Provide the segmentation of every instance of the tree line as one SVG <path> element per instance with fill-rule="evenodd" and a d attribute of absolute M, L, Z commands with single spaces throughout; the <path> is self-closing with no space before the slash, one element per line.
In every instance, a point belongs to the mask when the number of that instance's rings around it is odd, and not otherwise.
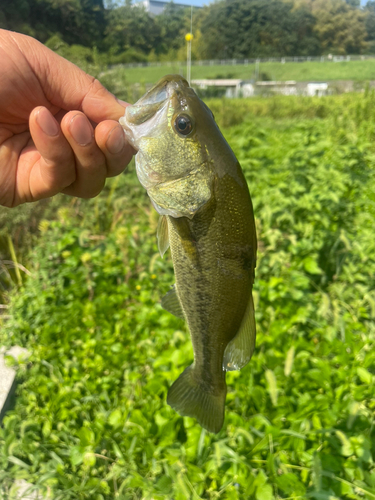
<path fill-rule="evenodd" d="M 307 55 L 375 53 L 375 0 L 369 1 L 365 7 L 361 8 L 358 0 L 219 0 L 201 9 L 193 9 L 194 37 L 192 51 L 193 59 L 274 57 Z M 101 0 L 2 0 L 0 7 L 0 27 L 24 33 L 33 36 L 68 58 L 101 58 L 108 64 L 138 61 L 173 60 L 185 58 L 185 35 L 190 29 L 190 8 L 182 8 L 172 3 L 168 4 L 163 13 L 157 16 L 150 15 L 141 5 L 135 5 L 128 0 L 122 5 L 109 0 L 106 4 Z"/>

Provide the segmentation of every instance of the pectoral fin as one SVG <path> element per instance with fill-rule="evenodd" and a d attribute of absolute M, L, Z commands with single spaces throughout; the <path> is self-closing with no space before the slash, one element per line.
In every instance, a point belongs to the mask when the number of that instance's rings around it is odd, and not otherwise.
<path fill-rule="evenodd" d="M 164 309 L 177 317 L 185 319 L 182 307 L 176 291 L 176 286 L 174 285 L 170 291 L 162 298 L 161 304 Z"/>
<path fill-rule="evenodd" d="M 198 268 L 199 266 L 199 256 L 196 243 L 196 236 L 193 234 L 190 222 L 187 218 L 174 218 L 172 217 L 169 219 L 173 228 L 178 234 L 181 241 L 182 247 L 185 254 L 188 258 L 190 262 L 193 267 Z"/>
<path fill-rule="evenodd" d="M 223 361 L 223 369 L 227 371 L 239 370 L 249 362 L 255 349 L 256 330 L 254 305 L 252 295 L 250 295 L 250 299 L 240 328 L 236 336 L 230 341 L 225 350 Z"/>
<path fill-rule="evenodd" d="M 157 232 L 158 246 L 159 251 L 162 258 L 169 247 L 168 223 L 166 216 L 160 216 L 158 224 Z"/>

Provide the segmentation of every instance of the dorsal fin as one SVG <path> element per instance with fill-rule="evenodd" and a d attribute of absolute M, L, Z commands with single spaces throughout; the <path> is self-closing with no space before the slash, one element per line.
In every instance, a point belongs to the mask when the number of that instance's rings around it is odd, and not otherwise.
<path fill-rule="evenodd" d="M 223 365 L 223 369 L 227 371 L 239 370 L 249 362 L 254 351 L 255 345 L 256 334 L 255 315 L 253 299 L 251 294 L 248 304 L 240 329 L 236 335 L 228 344 L 224 352 Z"/>

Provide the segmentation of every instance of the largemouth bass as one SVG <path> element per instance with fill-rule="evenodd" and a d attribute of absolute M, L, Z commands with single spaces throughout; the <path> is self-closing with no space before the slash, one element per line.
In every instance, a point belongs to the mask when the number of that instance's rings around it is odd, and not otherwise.
<path fill-rule="evenodd" d="M 223 425 L 226 390 L 225 371 L 240 369 L 249 361 L 254 351 L 256 332 L 252 294 L 257 243 L 253 209 L 248 187 L 237 159 L 218 128 L 211 112 L 180 75 L 170 75 L 163 78 L 134 105 L 126 108 L 125 116 L 120 120 L 129 141 L 137 151 L 136 166 L 138 178 L 147 191 L 153 205 L 161 217 L 158 226 L 158 245 L 162 256 L 170 244 L 176 283 L 162 301 L 162 306 L 177 316 L 183 317 L 188 325 L 193 345 L 194 361 L 169 388 L 167 403 L 182 415 L 196 418 L 203 428 L 217 433 Z"/>

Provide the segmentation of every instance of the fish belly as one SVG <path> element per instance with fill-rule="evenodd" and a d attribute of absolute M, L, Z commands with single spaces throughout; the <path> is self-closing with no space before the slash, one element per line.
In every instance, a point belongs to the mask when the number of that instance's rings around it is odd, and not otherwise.
<path fill-rule="evenodd" d="M 235 197 L 231 197 L 232 205 L 215 197 L 190 220 L 186 218 L 174 219 L 170 217 L 168 222 L 170 243 L 176 280 L 176 290 L 189 328 L 194 350 L 194 362 L 171 387 L 167 400 L 179 413 L 195 417 L 206 429 L 216 432 L 222 427 L 226 392 L 225 373 L 223 366 L 223 357 L 229 342 L 233 340 L 240 328 L 250 299 L 253 279 L 254 255 L 251 230 L 253 221 L 251 207 L 235 206 Z"/>

